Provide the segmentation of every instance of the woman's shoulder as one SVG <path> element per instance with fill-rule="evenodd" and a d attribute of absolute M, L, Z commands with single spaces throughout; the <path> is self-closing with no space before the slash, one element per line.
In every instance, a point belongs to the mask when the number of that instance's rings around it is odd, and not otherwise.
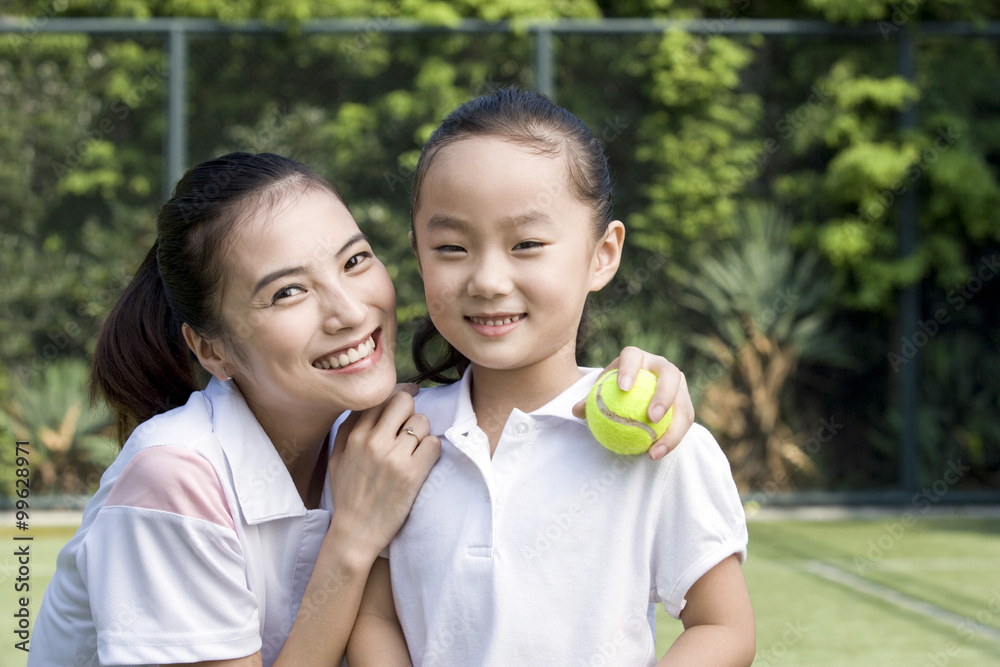
<path fill-rule="evenodd" d="M 217 456 L 220 445 L 212 430 L 211 405 L 204 392 L 193 392 L 186 404 L 151 418 L 135 429 L 102 482 L 107 494 L 101 506 L 129 507 L 162 510 L 227 526 L 233 526 L 232 516 L 221 476 L 212 461 L 222 458 Z"/>

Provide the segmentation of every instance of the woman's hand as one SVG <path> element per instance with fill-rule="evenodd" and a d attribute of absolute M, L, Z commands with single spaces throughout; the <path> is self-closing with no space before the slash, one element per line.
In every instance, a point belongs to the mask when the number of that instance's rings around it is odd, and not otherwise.
<path fill-rule="evenodd" d="M 624 391 L 631 389 L 640 369 L 644 369 L 655 374 L 658 378 L 655 392 L 648 409 L 648 417 L 655 422 L 663 418 L 669 408 L 673 405 L 673 412 L 669 429 L 649 448 L 650 459 L 657 460 L 663 457 L 678 444 L 694 422 L 694 409 L 684 374 L 673 364 L 663 357 L 645 352 L 635 347 L 625 347 L 620 354 L 605 370 L 618 369 L 617 384 Z M 573 413 L 582 419 L 585 415 L 585 400 L 574 405 Z"/>
<path fill-rule="evenodd" d="M 425 416 L 414 413 L 415 385 L 401 385 L 386 402 L 381 405 L 350 416 L 339 428 L 329 462 L 329 468 L 335 515 L 340 521 L 350 521 L 350 535 L 374 557 L 387 546 L 406 518 L 419 490 L 440 454 L 441 446 L 438 438 L 429 434 L 429 423 Z"/>

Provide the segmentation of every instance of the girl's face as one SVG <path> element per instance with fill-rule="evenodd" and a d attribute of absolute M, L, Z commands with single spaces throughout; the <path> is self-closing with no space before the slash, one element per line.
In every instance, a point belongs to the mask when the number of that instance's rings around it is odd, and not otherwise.
<path fill-rule="evenodd" d="M 396 331 L 395 296 L 391 280 L 343 203 L 327 190 L 290 188 L 270 209 L 239 231 L 224 258 L 226 271 L 221 308 L 226 337 L 222 345 L 227 351 L 226 365 L 251 407 L 260 406 L 269 416 L 265 419 L 304 419 L 306 424 L 325 419 L 344 409 L 367 409 L 387 399 L 395 384 L 394 354 Z"/>
<path fill-rule="evenodd" d="M 420 265 L 430 315 L 439 332 L 475 365 L 500 370 L 522 369 L 553 358 L 575 360 L 576 333 L 587 294 L 602 287 L 614 275 L 620 256 L 621 222 L 611 223 L 609 232 L 619 243 L 596 239 L 592 209 L 574 195 L 565 156 L 537 154 L 528 147 L 497 137 L 470 137 L 440 149 L 424 177 L 414 215 L 414 244 Z"/>

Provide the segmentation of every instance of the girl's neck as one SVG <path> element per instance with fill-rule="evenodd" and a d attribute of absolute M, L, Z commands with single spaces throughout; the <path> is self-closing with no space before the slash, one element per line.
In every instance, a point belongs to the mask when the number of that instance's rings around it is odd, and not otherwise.
<path fill-rule="evenodd" d="M 479 426 L 489 438 L 492 457 L 496 449 L 502 430 L 513 409 L 528 413 L 538 409 L 552 400 L 580 379 L 581 375 L 572 350 L 554 355 L 532 365 L 514 369 L 491 369 L 472 363 L 471 401 Z"/>

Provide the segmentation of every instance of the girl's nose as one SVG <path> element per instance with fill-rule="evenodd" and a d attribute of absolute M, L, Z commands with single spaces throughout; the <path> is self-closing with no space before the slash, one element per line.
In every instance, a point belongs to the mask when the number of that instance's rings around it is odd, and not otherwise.
<path fill-rule="evenodd" d="M 487 255 L 482 257 L 475 265 L 469 278 L 467 289 L 469 296 L 485 298 L 492 298 L 509 294 L 513 288 L 513 283 L 510 277 L 508 264 L 500 258 L 492 257 Z"/>

